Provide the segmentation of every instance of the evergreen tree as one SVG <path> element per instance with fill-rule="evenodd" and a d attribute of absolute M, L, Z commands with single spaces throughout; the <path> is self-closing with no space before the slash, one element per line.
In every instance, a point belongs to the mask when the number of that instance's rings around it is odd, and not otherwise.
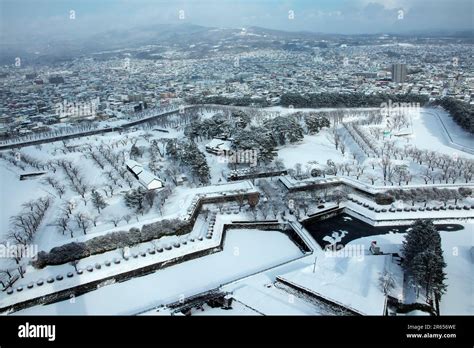
<path fill-rule="evenodd" d="M 142 187 L 140 187 L 136 189 L 133 189 L 127 192 L 124 197 L 126 206 L 135 210 L 136 212 L 143 213 L 144 209 L 144 204 L 145 196 L 147 191 Z"/>
<path fill-rule="evenodd" d="M 327 118 L 319 116 L 315 114 L 311 113 L 312 114 L 306 114 L 304 118 L 306 126 L 308 130 L 309 134 L 315 134 L 319 133 L 320 130 L 325 127 L 330 127 L 330 122 Z"/>
<path fill-rule="evenodd" d="M 244 129 L 242 128 L 244 128 L 249 124 L 251 120 L 249 115 L 244 112 L 240 110 L 234 110 L 236 111 L 232 111 L 231 115 L 235 122 L 236 127 Z"/>
<path fill-rule="evenodd" d="M 236 150 L 256 150 L 258 153 L 258 160 L 264 163 L 268 164 L 275 158 L 276 154 L 276 143 L 272 135 L 270 130 L 263 128 L 252 127 L 247 130 L 239 130 L 234 136 L 233 148 Z"/>
<path fill-rule="evenodd" d="M 445 283 L 446 275 L 444 271 L 446 264 L 444 260 L 441 244 L 441 238 L 432 220 L 417 220 L 412 227 L 407 233 L 402 249 L 404 257 L 403 266 L 404 270 L 414 279 L 415 283 L 422 287 L 426 292 L 427 299 L 435 299 L 438 312 L 439 308 L 438 304 L 441 297 L 446 291 L 447 287 Z"/>
<path fill-rule="evenodd" d="M 411 273 L 416 283 L 423 287 L 426 293 L 427 299 L 432 299 L 431 294 L 433 294 L 439 299 L 446 290 L 446 286 L 444 283 L 446 276 L 443 270 L 446 265 L 443 256 L 436 253 L 436 252 L 428 250 L 420 253 L 415 256 L 412 262 L 411 269 Z"/>
<path fill-rule="evenodd" d="M 92 190 L 92 202 L 94 206 L 98 211 L 99 214 L 100 212 L 100 210 L 105 208 L 107 205 L 107 204 L 101 194 L 95 190 Z"/>
<path fill-rule="evenodd" d="M 272 119 L 270 119 L 264 122 L 265 127 L 269 129 L 275 141 L 280 145 L 286 144 L 286 142 L 293 143 L 297 142 L 303 139 L 303 130 L 301 126 L 295 117 L 289 116 L 285 117 L 279 116 Z"/>
<path fill-rule="evenodd" d="M 411 228 L 407 233 L 403 245 L 402 249 L 404 257 L 404 261 L 403 266 L 406 271 L 410 271 L 413 259 L 416 255 L 426 250 L 433 250 L 436 245 L 440 245 L 440 237 L 438 232 L 432 221 L 433 220 L 419 220 L 415 221 Z"/>
<path fill-rule="evenodd" d="M 131 148 L 130 153 L 130 158 L 136 159 L 138 157 L 142 157 L 143 153 L 143 149 L 142 149 L 139 147 L 134 143 Z"/>
<path fill-rule="evenodd" d="M 167 152 L 169 156 L 179 161 L 184 165 L 188 167 L 195 176 L 199 178 L 202 183 L 208 183 L 210 174 L 209 168 L 206 159 L 205 155 L 201 152 L 196 144 L 192 141 L 188 142 L 178 141 L 170 141 L 167 146 Z"/>

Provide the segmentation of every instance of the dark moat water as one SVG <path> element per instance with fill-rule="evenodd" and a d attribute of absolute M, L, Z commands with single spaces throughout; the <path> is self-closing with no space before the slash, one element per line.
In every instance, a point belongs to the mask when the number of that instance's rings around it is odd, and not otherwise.
<path fill-rule="evenodd" d="M 367 236 L 394 233 L 405 233 L 410 226 L 411 225 L 383 226 L 374 227 L 345 213 L 332 217 L 322 221 L 308 221 L 303 224 L 320 246 L 324 248 L 325 246 L 329 244 L 328 240 L 324 240 L 324 237 L 328 236 L 336 239 L 338 245 L 345 245 L 352 240 Z M 435 224 L 439 231 L 458 231 L 463 229 L 463 225 L 453 224 Z"/>

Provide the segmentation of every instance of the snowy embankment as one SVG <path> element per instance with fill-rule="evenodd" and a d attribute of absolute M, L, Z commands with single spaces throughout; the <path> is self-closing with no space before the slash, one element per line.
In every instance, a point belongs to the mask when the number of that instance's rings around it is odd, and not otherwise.
<path fill-rule="evenodd" d="M 425 148 L 449 155 L 454 153 L 460 151 L 474 155 L 474 136 L 461 128 L 458 124 L 456 124 L 450 115 L 440 108 L 433 108 L 431 109 L 423 109 L 420 114 L 412 118 L 414 135 L 412 137 L 412 143 L 419 148 Z"/>
<path fill-rule="evenodd" d="M 16 292 L 9 294 L 5 292 L 0 295 L 0 307 L 5 307 L 58 292 L 67 289 L 109 278 L 155 264 L 163 264 L 186 255 L 218 247 L 221 243 L 223 223 L 232 217 L 226 216 L 216 217 L 213 238 L 204 238 L 209 228 L 198 223 L 189 235 L 178 238 L 174 236 L 160 238 L 156 242 L 156 246 L 151 243 L 143 243 L 131 248 L 129 260 L 125 260 L 120 251 L 116 250 L 90 256 L 81 260 L 77 266 L 82 274 L 76 273 L 71 265 L 67 264 L 46 267 L 43 269 L 27 272 L 24 278 L 18 281 L 15 285 Z M 54 278 L 52 284 L 45 281 L 50 277 Z M 55 279 L 57 275 L 62 275 L 62 280 Z M 179 247 L 175 247 L 174 243 L 180 241 Z M 67 276 L 68 272 L 72 272 L 72 277 Z M 148 250 L 154 250 L 153 255 Z M 162 249 L 161 253 L 155 249 Z M 100 269 L 95 268 L 98 263 Z M 19 287 L 23 290 L 18 291 Z M 120 263 L 116 263 L 118 259 Z"/>
<path fill-rule="evenodd" d="M 220 232 L 216 234 L 209 240 L 191 242 L 186 245 L 182 245 L 179 249 L 166 250 L 163 254 L 158 253 L 151 255 L 145 260 L 131 259 L 124 265 L 117 266 L 113 261 L 117 258 L 122 259 L 119 251 L 113 251 L 91 256 L 80 261 L 80 265 L 84 266 L 84 274 L 66 278 L 67 273 L 71 271 L 71 265 L 49 266 L 41 270 L 36 270 L 31 265 L 27 267 L 25 275 L 15 285 L 15 292 L 11 294 L 3 293 L 0 297 L 0 308 L 43 296 L 73 287 L 97 281 L 101 279 L 124 273 L 153 264 L 164 262 L 178 258 L 190 253 L 199 252 L 216 247 L 220 244 Z M 81 242 L 99 235 L 107 234 L 113 231 L 128 229 L 134 227 L 140 228 L 145 224 L 154 222 L 159 220 L 176 218 L 189 219 L 196 208 L 198 198 L 212 198 L 241 193 L 255 192 L 254 186 L 248 181 L 231 183 L 191 189 L 180 188 L 170 197 L 169 202 L 164 212 L 169 214 L 160 217 L 156 217 L 116 228 L 75 238 L 73 241 Z M 167 237 L 157 241 L 164 249 L 166 243 L 170 244 L 175 242 L 177 238 Z M 131 249 L 144 249 L 146 256 L 151 243 L 144 243 Z M 52 277 L 54 283 L 47 283 L 46 280 Z M 101 265 L 102 269 L 95 269 L 96 264 Z M 54 281 L 57 276 L 62 276 L 61 280 Z M 85 271 L 89 267 L 91 271 Z M 195 228 L 200 227 L 196 224 Z M 217 229 L 221 228 L 216 225 Z"/>
<path fill-rule="evenodd" d="M 441 232 L 443 255 L 447 264 L 446 272 L 448 277 L 446 282 L 448 286 L 446 294 L 444 295 L 440 304 L 440 309 L 441 315 L 474 315 L 474 241 L 474 224 L 465 224 L 465 230 L 456 232 Z"/>
<path fill-rule="evenodd" d="M 158 270 L 152 274 L 119 283 L 106 286 L 73 299 L 42 306 L 37 306 L 20 311 L 15 314 L 25 315 L 112 314 L 135 314 L 160 305 L 170 303 L 212 289 L 217 288 L 221 285 L 302 256 L 301 250 L 284 234 L 276 231 L 243 230 L 234 229 L 227 231 L 223 251 Z"/>
<path fill-rule="evenodd" d="M 261 109 L 265 111 L 275 112 L 279 112 L 283 114 L 289 114 L 297 112 L 302 112 L 306 113 L 313 112 L 323 112 L 338 111 L 342 110 L 347 111 L 353 110 L 358 111 L 368 111 L 379 110 L 379 108 L 372 107 L 358 108 L 291 108 L 280 106 L 270 106 L 272 107 L 268 107 Z"/>
<path fill-rule="evenodd" d="M 392 263 L 390 256 L 361 255 L 352 257 L 331 257 L 322 251 L 318 256 L 316 263 L 316 268 L 312 265 L 299 270 L 280 275 L 278 278 L 294 286 L 302 289 L 317 296 L 361 314 L 366 315 L 383 315 L 385 304 L 385 296 L 380 289 L 378 283 L 378 279 L 389 266 L 392 270 L 396 268 Z"/>

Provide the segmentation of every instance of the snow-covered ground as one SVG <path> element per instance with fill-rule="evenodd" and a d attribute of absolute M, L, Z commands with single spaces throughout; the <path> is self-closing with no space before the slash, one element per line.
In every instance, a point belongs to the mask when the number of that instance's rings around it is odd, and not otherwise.
<path fill-rule="evenodd" d="M 470 148 L 474 151 L 474 139 L 473 135 L 469 133 L 460 127 L 449 114 L 443 110 L 437 109 L 434 112 L 436 113 L 443 124 L 449 136 L 450 140 L 462 146 Z"/>
<path fill-rule="evenodd" d="M 442 315 L 474 315 L 474 254 L 473 250 L 474 244 L 474 224 L 465 225 L 465 230 L 457 232 L 441 232 L 443 253 L 447 266 L 446 270 L 447 278 L 446 282 L 448 286 L 446 294 L 443 297 L 440 306 L 440 311 Z"/>
<path fill-rule="evenodd" d="M 284 274 L 279 277 L 283 280 L 307 290 L 317 295 L 366 315 L 383 315 L 385 303 L 385 297 L 380 288 L 379 289 L 378 279 L 388 267 L 394 269 L 389 256 L 378 256 L 366 255 L 342 257 L 332 256 L 327 256 L 323 252 L 317 259 L 315 268 L 311 265 L 299 270 Z"/>
<path fill-rule="evenodd" d="M 339 161 L 343 160 L 343 156 L 328 139 L 329 133 L 328 129 L 324 129 L 316 135 L 305 135 L 303 141 L 299 144 L 292 144 L 283 146 L 278 152 L 278 156 L 283 162 L 287 168 L 293 168 L 298 163 L 302 164 L 303 168 L 309 161 L 316 161 L 320 164 L 324 165 L 328 160 Z"/>
<path fill-rule="evenodd" d="M 458 125 L 444 111 L 428 109 L 421 112 L 412 117 L 413 125 L 413 135 L 411 135 L 410 143 L 421 149 L 426 149 L 439 152 L 451 156 L 455 153 L 462 156 L 474 158 L 473 155 L 462 151 L 454 147 L 450 144 L 449 139 L 443 127 L 443 125 L 435 114 L 436 113 L 442 118 L 443 122 L 451 136 L 457 143 L 463 146 L 468 147 L 474 150 L 474 136 L 466 132 Z"/>

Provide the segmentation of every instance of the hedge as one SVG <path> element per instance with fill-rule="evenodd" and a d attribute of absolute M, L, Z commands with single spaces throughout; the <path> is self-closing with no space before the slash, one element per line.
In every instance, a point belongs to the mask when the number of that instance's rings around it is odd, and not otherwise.
<path fill-rule="evenodd" d="M 375 196 L 375 202 L 380 205 L 388 205 L 392 204 L 395 200 L 395 198 L 391 195 L 387 193 L 377 193 Z"/>

